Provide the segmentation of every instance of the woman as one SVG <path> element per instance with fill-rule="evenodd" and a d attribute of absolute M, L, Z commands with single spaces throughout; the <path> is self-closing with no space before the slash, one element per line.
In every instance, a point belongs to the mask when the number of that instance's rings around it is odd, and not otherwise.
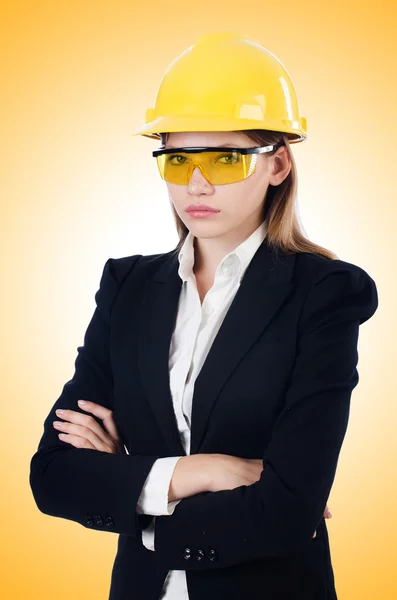
<path fill-rule="evenodd" d="M 97 306 L 76 359 L 75 372 L 45 420 L 44 433 L 31 463 L 30 483 L 38 508 L 46 514 L 73 520 L 87 527 L 119 534 L 118 549 L 112 573 L 110 600 L 194 600 L 209 599 L 326 600 L 337 599 L 326 526 L 327 504 L 348 422 L 351 394 L 358 381 L 358 327 L 375 313 L 378 303 L 376 284 L 362 268 L 339 259 L 331 252 L 309 241 L 300 230 L 294 207 L 297 185 L 296 169 L 290 146 L 307 138 L 306 121 L 300 116 L 293 83 L 281 62 L 262 46 L 237 34 L 217 33 L 203 36 L 170 65 L 160 85 L 155 108 L 147 111 L 146 124 L 135 133 L 162 140 L 161 148 L 154 152 L 161 177 L 166 183 L 180 239 L 177 247 L 168 253 L 107 259 L 95 298 Z"/>

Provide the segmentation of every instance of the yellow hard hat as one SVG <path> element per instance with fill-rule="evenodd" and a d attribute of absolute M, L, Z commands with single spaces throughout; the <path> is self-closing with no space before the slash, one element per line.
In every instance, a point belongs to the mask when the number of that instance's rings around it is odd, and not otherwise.
<path fill-rule="evenodd" d="M 283 64 L 275 55 L 255 41 L 236 33 L 221 32 L 202 35 L 195 44 L 186 49 L 168 67 L 160 83 L 154 108 L 146 109 L 146 124 L 132 134 L 158 139 L 161 132 L 209 131 L 234 131 L 248 129 L 262 129 L 286 132 L 290 143 L 305 141 L 307 134 L 306 119 L 300 115 L 296 92 L 290 76 Z"/>

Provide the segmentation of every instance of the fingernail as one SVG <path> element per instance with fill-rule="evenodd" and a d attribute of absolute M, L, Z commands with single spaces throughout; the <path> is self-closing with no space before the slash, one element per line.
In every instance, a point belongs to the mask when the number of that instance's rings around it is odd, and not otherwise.
<path fill-rule="evenodd" d="M 83 405 L 87 404 L 86 403 L 86 401 L 82 400 L 80 400 L 79 399 L 78 404 Z"/>

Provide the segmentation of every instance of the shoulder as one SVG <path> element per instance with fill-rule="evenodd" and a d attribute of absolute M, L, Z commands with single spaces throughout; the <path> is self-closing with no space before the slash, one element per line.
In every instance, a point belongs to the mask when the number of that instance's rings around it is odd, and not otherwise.
<path fill-rule="evenodd" d="M 306 281 L 309 287 L 316 286 L 326 279 L 331 278 L 333 283 L 340 285 L 349 281 L 351 286 L 368 286 L 376 289 L 375 281 L 367 271 L 359 265 L 346 261 L 338 259 L 333 260 L 319 255 L 307 252 L 296 253 L 296 277 Z"/>
<path fill-rule="evenodd" d="M 169 252 L 149 255 L 144 255 L 138 254 L 116 258 L 111 257 L 107 259 L 102 269 L 102 273 L 98 289 L 95 296 L 97 306 L 108 316 L 123 285 L 132 273 L 137 274 L 135 281 L 144 280 L 166 260 L 170 257 L 174 250 Z"/>
<path fill-rule="evenodd" d="M 362 324 L 374 314 L 378 306 L 378 296 L 376 283 L 369 273 L 359 265 L 339 259 L 330 259 L 311 253 L 296 253 L 296 275 L 297 279 L 301 278 L 305 283 L 307 288 L 306 311 L 334 311 L 348 320 L 355 317 Z"/>
<path fill-rule="evenodd" d="M 122 285 L 122 284 L 132 271 L 134 269 L 143 271 L 145 276 L 147 276 L 160 267 L 162 263 L 171 257 L 175 250 L 168 251 L 170 252 L 145 255 L 138 254 L 116 258 L 109 258 L 104 265 L 104 274 L 110 275 L 118 285 Z"/>
<path fill-rule="evenodd" d="M 297 269 L 298 273 L 304 274 L 307 279 L 313 283 L 322 278 L 337 273 L 349 273 L 354 278 L 359 278 L 363 279 L 368 278 L 373 280 L 369 273 L 360 266 L 350 262 L 338 259 L 333 260 L 317 254 L 306 252 L 299 253 L 296 253 Z"/>

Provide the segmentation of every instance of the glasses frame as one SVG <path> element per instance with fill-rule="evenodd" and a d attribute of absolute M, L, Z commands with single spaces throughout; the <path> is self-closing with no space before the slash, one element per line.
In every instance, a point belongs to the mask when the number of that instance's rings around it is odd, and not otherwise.
<path fill-rule="evenodd" d="M 187 153 L 210 152 L 217 152 L 221 151 L 234 152 L 239 152 L 244 155 L 249 154 L 254 154 L 265 153 L 270 152 L 277 149 L 285 144 L 284 140 L 280 140 L 279 142 L 275 144 L 262 147 L 239 148 L 239 147 L 234 148 L 232 147 L 185 147 L 161 149 L 154 150 L 152 153 L 153 158 L 163 154 L 166 154 L 182 152 Z"/>

